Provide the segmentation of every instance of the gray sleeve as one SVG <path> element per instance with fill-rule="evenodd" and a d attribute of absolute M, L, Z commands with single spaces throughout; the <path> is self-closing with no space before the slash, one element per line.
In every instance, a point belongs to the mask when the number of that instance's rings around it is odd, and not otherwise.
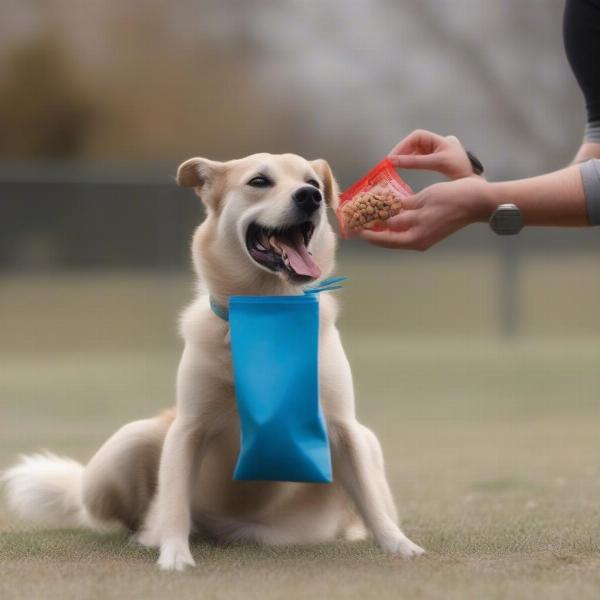
<path fill-rule="evenodd" d="M 586 143 L 600 143 L 600 121 L 593 121 L 586 124 L 583 142 Z"/>
<path fill-rule="evenodd" d="M 588 218 L 591 225 L 600 225 L 600 159 L 591 159 L 581 164 L 580 168 L 587 209 Z"/>

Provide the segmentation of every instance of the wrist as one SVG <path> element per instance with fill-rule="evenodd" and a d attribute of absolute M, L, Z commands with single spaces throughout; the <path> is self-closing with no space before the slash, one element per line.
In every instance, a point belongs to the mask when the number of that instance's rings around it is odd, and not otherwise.
<path fill-rule="evenodd" d="M 472 175 L 471 177 L 476 184 L 476 188 L 472 194 L 468 209 L 470 221 L 474 223 L 479 222 L 484 223 L 488 222 L 493 212 L 501 202 L 499 201 L 496 186 L 481 176 Z"/>
<path fill-rule="evenodd" d="M 471 177 L 482 174 L 474 172 L 474 167 L 466 151 L 461 146 L 459 153 L 454 154 L 449 161 L 449 165 L 448 169 L 444 174 L 451 180 L 456 180 Z"/>
<path fill-rule="evenodd" d="M 444 174 L 451 180 L 454 181 L 475 176 L 472 170 L 471 164 L 469 163 L 464 164 L 461 168 L 450 171 Z"/>

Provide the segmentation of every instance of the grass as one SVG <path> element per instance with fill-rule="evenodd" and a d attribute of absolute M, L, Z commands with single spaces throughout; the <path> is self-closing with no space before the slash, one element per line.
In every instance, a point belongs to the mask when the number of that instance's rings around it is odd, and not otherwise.
<path fill-rule="evenodd" d="M 438 281 L 438 288 L 421 279 L 421 263 L 401 265 L 401 282 L 390 279 L 385 267 L 370 273 L 360 262 L 352 267 L 353 289 L 345 293 L 344 340 L 355 372 L 360 418 L 378 433 L 386 453 L 388 473 L 407 533 L 428 550 L 428 557 L 407 563 L 381 555 L 371 542 L 271 549 L 248 546 L 217 547 L 198 539 L 192 548 L 199 567 L 181 574 L 160 573 L 154 566 L 155 553 L 130 544 L 124 534 L 69 530 L 38 531 L 26 529 L 0 507 L 0 598 L 282 598 L 471 598 L 576 599 L 597 598 L 600 581 L 600 480 L 598 403 L 600 347 L 597 331 L 577 328 L 594 317 L 578 294 L 549 295 L 562 271 L 528 281 L 523 292 L 526 336 L 510 341 L 493 338 L 493 280 L 481 259 L 455 264 L 426 263 L 427 273 Z M 173 378 L 180 350 L 173 332 L 175 310 L 188 298 L 189 279 L 99 276 L 61 279 L 20 278 L 4 280 L 0 286 L 0 467 L 8 466 L 19 452 L 48 448 L 86 461 L 97 446 L 122 422 L 153 413 L 173 401 Z M 587 271 L 586 261 L 564 269 L 564 278 Z M 475 276 L 457 287 L 452 268 Z M 583 278 L 590 294 L 599 292 L 593 275 Z M 379 293 L 384 280 L 388 294 Z M 535 301 L 544 307 L 533 311 Z M 572 324 L 565 336 L 565 322 Z"/>

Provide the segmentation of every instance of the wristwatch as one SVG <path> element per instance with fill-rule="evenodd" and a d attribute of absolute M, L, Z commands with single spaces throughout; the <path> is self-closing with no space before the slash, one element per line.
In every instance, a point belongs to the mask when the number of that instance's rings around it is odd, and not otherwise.
<path fill-rule="evenodd" d="M 519 208 L 514 204 L 501 204 L 493 212 L 489 220 L 490 228 L 498 235 L 515 235 L 519 233 L 523 227 L 524 223 L 522 214 Z"/>

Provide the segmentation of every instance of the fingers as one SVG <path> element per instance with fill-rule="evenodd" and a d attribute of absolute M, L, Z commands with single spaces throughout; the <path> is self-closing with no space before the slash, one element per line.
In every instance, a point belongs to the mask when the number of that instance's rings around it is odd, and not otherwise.
<path fill-rule="evenodd" d="M 401 212 L 397 215 L 389 219 L 386 223 L 393 223 L 396 219 L 405 218 L 410 218 L 407 216 L 407 211 L 414 211 L 419 208 L 423 206 L 424 197 L 423 190 L 408 196 L 401 199 Z"/>
<path fill-rule="evenodd" d="M 429 154 L 435 151 L 438 146 L 443 145 L 445 141 L 444 137 L 426 130 L 418 129 L 411 133 L 402 140 L 390 151 L 389 156 L 409 154 Z"/>
<path fill-rule="evenodd" d="M 425 154 L 415 154 L 395 155 L 389 157 L 390 162 L 396 167 L 406 169 L 420 169 L 443 172 L 447 165 L 447 158 L 444 152 L 439 153 Z"/>
<path fill-rule="evenodd" d="M 424 130 L 416 130 L 395 146 L 388 156 L 391 163 L 398 168 L 428 170 L 435 171 L 448 176 L 461 172 L 464 165 L 464 158 L 461 142 L 454 136 L 443 136 Z"/>
<path fill-rule="evenodd" d="M 387 220 L 385 224 L 389 229 L 379 232 L 367 230 L 363 230 L 360 235 L 361 239 L 376 245 L 388 248 L 410 248 L 417 249 L 418 239 L 418 210 L 403 210 L 397 215 Z"/>
<path fill-rule="evenodd" d="M 418 238 L 414 228 L 406 231 L 388 231 L 376 232 L 365 230 L 359 236 L 364 240 L 374 245 L 386 248 L 399 249 L 422 249 L 418 247 Z"/>
<path fill-rule="evenodd" d="M 459 139 L 455 136 L 441 136 L 425 130 L 416 130 L 399 143 L 387 157 L 393 166 L 409 170 L 413 169 L 428 170 L 438 172 L 453 180 L 468 176 L 472 173 L 471 163 Z"/>
<path fill-rule="evenodd" d="M 448 141 L 462 148 L 463 147 L 461 142 L 460 141 L 456 136 L 452 135 L 447 135 L 449 136 L 445 136 Z"/>
<path fill-rule="evenodd" d="M 385 222 L 385 226 L 391 230 L 396 231 L 405 231 L 416 225 L 418 221 L 418 211 L 407 207 L 406 204 L 403 204 L 403 210 L 397 215 L 389 219 Z"/>

